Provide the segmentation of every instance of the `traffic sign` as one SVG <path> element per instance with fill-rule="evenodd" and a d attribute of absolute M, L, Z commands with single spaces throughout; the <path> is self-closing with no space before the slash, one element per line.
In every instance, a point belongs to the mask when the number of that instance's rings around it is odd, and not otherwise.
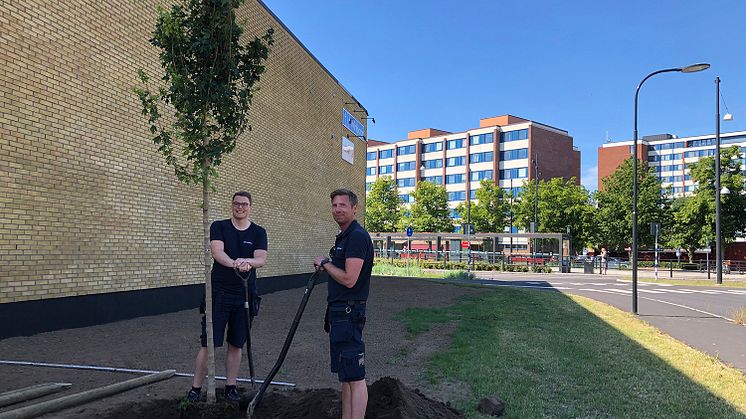
<path fill-rule="evenodd" d="M 472 223 L 464 223 L 463 225 L 462 223 L 462 228 L 463 234 L 468 234 L 473 235 L 475 230 L 474 228 L 474 224 Z"/>
<path fill-rule="evenodd" d="M 413 229 L 410 225 L 408 228 L 407 226 L 406 233 L 409 238 L 410 237 L 413 235 Z"/>
<path fill-rule="evenodd" d="M 469 248 L 469 242 L 467 241 L 462 241 L 461 243 L 461 247 L 465 249 Z"/>

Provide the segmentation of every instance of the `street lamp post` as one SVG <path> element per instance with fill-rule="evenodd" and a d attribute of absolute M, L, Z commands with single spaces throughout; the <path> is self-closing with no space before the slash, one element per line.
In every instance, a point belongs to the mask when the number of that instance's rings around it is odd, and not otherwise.
<path fill-rule="evenodd" d="M 637 260 L 638 237 L 637 233 L 638 221 L 637 207 L 638 199 L 638 176 L 637 172 L 638 162 L 638 153 L 637 149 L 638 141 L 638 99 L 641 86 L 651 77 L 658 74 L 668 72 L 677 72 L 690 73 L 705 70 L 711 66 L 705 63 L 701 63 L 684 67 L 663 69 L 648 74 L 637 86 L 634 101 L 634 122 L 633 145 L 633 195 L 632 218 L 632 293 L 633 297 L 632 306 L 632 312 L 637 315 L 637 273 L 638 269 Z"/>
<path fill-rule="evenodd" d="M 534 174 L 535 180 L 534 209 L 534 224 L 532 233 L 536 233 L 538 229 L 538 193 L 539 183 L 538 160 L 538 155 L 535 154 L 533 161 Z M 537 254 L 536 243 L 536 239 L 532 239 L 533 265 L 536 265 Z"/>
<path fill-rule="evenodd" d="M 720 183 L 721 177 L 720 154 L 720 109 L 719 105 L 720 101 L 720 80 L 717 76 L 715 80 L 716 88 L 716 139 L 715 162 L 715 193 L 716 201 L 715 205 L 716 213 L 716 230 L 715 234 L 716 238 L 716 284 L 722 284 L 722 270 L 723 256 L 721 226 L 721 195 L 730 193 L 727 188 L 721 188 Z M 732 115 L 727 112 L 723 119 L 727 121 L 732 120 Z"/>

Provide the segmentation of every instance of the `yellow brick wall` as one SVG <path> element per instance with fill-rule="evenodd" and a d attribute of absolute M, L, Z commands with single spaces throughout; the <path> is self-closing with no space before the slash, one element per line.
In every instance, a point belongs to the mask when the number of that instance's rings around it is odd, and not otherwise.
<path fill-rule="evenodd" d="M 136 70 L 141 67 L 157 79 L 161 75 L 156 50 L 147 42 L 156 22 L 156 7 L 168 1 L 0 0 L 0 303 L 189 284 L 201 282 L 201 189 L 179 183 L 151 142 L 137 97 L 130 91 L 137 83 Z M 254 220 L 268 229 L 270 259 L 258 276 L 263 277 L 309 272 L 313 256 L 327 252 L 337 228 L 330 215 L 329 192 L 338 187 L 350 187 L 364 200 L 365 145 L 355 137 L 355 165 L 341 161 L 341 108 L 353 99 L 256 0 L 249 0 L 241 9 L 238 19 L 247 19 L 247 35 L 261 34 L 270 26 L 275 29 L 275 43 L 250 114 L 251 131 L 243 135 L 235 151 L 225 159 L 216 182 L 218 192 L 211 195 L 211 220 L 229 217 L 231 193 L 245 189 L 255 196 Z"/>

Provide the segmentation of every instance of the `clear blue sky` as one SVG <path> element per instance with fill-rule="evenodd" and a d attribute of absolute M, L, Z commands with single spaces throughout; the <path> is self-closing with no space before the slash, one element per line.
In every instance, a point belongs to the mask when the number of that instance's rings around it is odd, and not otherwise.
<path fill-rule="evenodd" d="M 368 125 L 368 137 L 389 142 L 406 138 L 407 131 L 430 127 L 455 132 L 477 127 L 480 118 L 510 113 L 569 131 L 581 153 L 581 182 L 590 189 L 596 189 L 597 148 L 608 138 L 615 142 L 633 138 L 633 102 L 636 85 L 651 71 L 703 62 L 713 64 L 709 70 L 692 74 L 668 73 L 654 76 L 641 88 L 638 123 L 640 136 L 661 133 L 689 136 L 715 133 L 715 76 L 721 77 L 721 91 L 734 120 L 720 124 L 722 133 L 746 129 L 746 0 L 679 1 L 668 0 L 568 1 L 529 0 L 515 1 L 394 1 L 388 0 L 366 1 L 332 0 L 316 1 L 264 0 L 268 6 L 351 93 L 366 107 L 377 123 Z M 726 112 L 721 101 L 721 115 Z"/>

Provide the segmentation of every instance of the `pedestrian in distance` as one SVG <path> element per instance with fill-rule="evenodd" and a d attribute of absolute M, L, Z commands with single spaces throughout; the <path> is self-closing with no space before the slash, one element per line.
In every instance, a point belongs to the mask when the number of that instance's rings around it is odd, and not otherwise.
<path fill-rule="evenodd" d="M 600 254 L 600 272 L 603 276 L 607 274 L 608 266 L 608 253 L 606 248 L 602 246 Z"/>
<path fill-rule="evenodd" d="M 368 233 L 355 219 L 358 201 L 356 194 L 346 189 L 338 189 L 331 193 L 332 215 L 339 228 L 334 245 L 327 256 L 319 256 L 314 259 L 314 267 L 325 271 L 329 276 L 328 285 L 327 308 L 323 327 L 329 334 L 331 372 L 336 373 L 341 384 L 343 419 L 364 419 L 368 398 L 367 385 L 365 379 L 365 345 L 363 341 L 363 330 L 366 319 L 366 304 L 369 294 L 370 279 L 373 265 L 374 252 L 371 238 Z"/>
<path fill-rule="evenodd" d="M 252 199 L 250 192 L 240 191 L 233 195 L 231 204 L 232 218 L 213 222 L 210 228 L 210 249 L 214 261 L 211 274 L 212 290 L 213 345 L 220 348 L 226 340 L 227 344 L 225 363 L 226 381 L 224 396 L 227 401 L 240 402 L 240 394 L 236 386 L 237 378 L 240 365 L 242 348 L 247 339 L 247 318 L 245 305 L 247 285 L 249 297 L 249 309 L 252 318 L 258 313 L 260 298 L 257 294 L 256 281 L 256 269 L 265 265 L 267 257 L 267 234 L 265 229 L 251 221 Z M 202 384 L 207 373 L 207 341 L 204 298 L 200 310 L 202 315 L 201 347 L 196 358 L 195 372 L 191 389 L 187 395 L 187 401 L 200 401 Z M 236 274 L 235 269 L 242 273 L 249 273 L 246 283 Z"/>

